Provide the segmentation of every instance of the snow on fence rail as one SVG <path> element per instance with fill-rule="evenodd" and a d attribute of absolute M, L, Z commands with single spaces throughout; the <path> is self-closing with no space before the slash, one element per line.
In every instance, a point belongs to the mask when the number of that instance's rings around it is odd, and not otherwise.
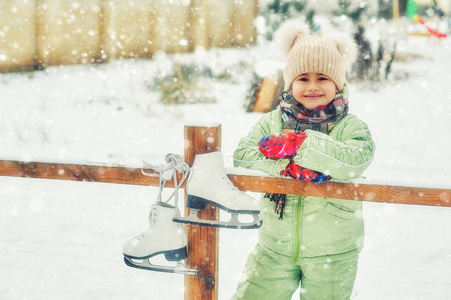
<path fill-rule="evenodd" d="M 240 189 L 246 191 L 320 196 L 353 200 L 366 201 L 451 207 L 451 189 L 428 188 L 346 182 L 333 182 L 313 183 L 287 178 L 277 178 L 255 175 L 244 175 L 228 173 L 230 180 Z M 140 168 L 133 168 L 99 165 L 88 165 L 0 160 L 0 176 L 52 179 L 91 182 L 138 185 L 159 186 L 159 177 L 155 171 L 155 177 L 142 175 Z M 185 300 L 195 300 L 199 299 L 214 300 L 218 299 L 218 287 L 217 283 L 218 271 L 218 249 L 219 245 L 218 228 L 206 227 L 194 225 L 186 225 L 189 253 L 186 261 L 187 267 L 198 269 L 199 275 L 185 275 Z M 185 126 L 185 161 L 192 166 L 195 155 L 215 151 L 220 151 L 221 135 L 221 126 L 216 124 L 211 126 Z M 206 209 L 198 213 L 201 219 L 219 220 L 219 210 L 208 204 Z M 184 215 L 190 214 L 187 207 Z M 169 181 L 167 187 L 173 187 Z"/>
<path fill-rule="evenodd" d="M 278 178 L 248 174 L 241 172 L 233 173 L 234 169 L 229 169 L 228 177 L 240 190 L 265 193 L 278 193 L 326 197 L 373 202 L 451 207 L 451 189 L 418 187 L 395 185 L 389 185 L 355 182 L 338 182 L 330 181 L 318 184 L 287 178 Z M 110 183 L 121 184 L 155 186 L 159 185 L 158 174 L 150 169 L 145 171 L 149 173 L 155 173 L 155 178 L 143 175 L 140 168 L 133 168 L 113 166 L 70 164 L 0 160 L 0 176 L 51 179 L 76 181 Z M 174 187 L 169 181 L 167 187 Z M 181 188 L 185 188 L 185 183 Z"/>
<path fill-rule="evenodd" d="M 170 53 L 192 51 L 197 47 L 220 47 L 243 46 L 256 41 L 256 30 L 253 22 L 258 12 L 258 0 L 241 1 L 227 0 L 196 0 L 188 1 L 144 0 L 135 2 L 116 0 L 80 0 L 76 1 L 42 0 L 29 1 L 13 0 L 0 2 L 0 71 L 30 70 L 50 65 L 92 63 L 98 63 L 117 58 L 149 58 L 159 50 Z"/>

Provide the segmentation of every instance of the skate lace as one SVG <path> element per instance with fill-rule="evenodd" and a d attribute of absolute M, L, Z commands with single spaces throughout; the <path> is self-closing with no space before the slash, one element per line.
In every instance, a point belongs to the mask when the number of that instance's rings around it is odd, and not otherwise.
<path fill-rule="evenodd" d="M 155 165 L 148 163 L 144 161 L 144 165 L 141 170 L 142 174 L 146 176 L 155 177 L 156 174 L 145 171 L 148 170 L 152 170 L 158 172 L 159 182 L 159 192 L 157 198 L 157 202 L 162 202 L 167 203 L 173 198 L 175 198 L 175 202 L 174 206 L 178 207 L 178 198 L 179 190 L 182 185 L 186 180 L 189 174 L 190 170 L 189 166 L 183 161 L 183 156 L 176 154 L 170 153 L 165 156 L 166 164 L 161 164 Z M 170 195 L 168 199 L 164 200 L 162 198 L 163 194 L 163 190 L 166 185 L 167 181 L 171 179 L 171 177 L 174 184 L 174 192 Z M 179 183 L 178 181 L 178 173 L 183 174 Z"/>

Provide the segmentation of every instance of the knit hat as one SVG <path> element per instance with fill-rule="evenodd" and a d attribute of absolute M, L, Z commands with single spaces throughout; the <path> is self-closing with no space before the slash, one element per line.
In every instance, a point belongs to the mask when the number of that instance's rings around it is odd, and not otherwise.
<path fill-rule="evenodd" d="M 308 25 L 299 20 L 286 20 L 275 33 L 275 42 L 283 53 L 287 55 L 287 60 L 283 72 L 283 76 L 286 87 L 290 87 L 294 79 L 300 75 L 306 73 L 321 73 L 331 78 L 336 85 L 338 90 L 342 90 L 346 80 L 345 75 L 346 69 L 352 65 L 357 55 L 357 46 L 352 36 L 345 35 L 328 38 L 323 38 L 311 37 Z"/>

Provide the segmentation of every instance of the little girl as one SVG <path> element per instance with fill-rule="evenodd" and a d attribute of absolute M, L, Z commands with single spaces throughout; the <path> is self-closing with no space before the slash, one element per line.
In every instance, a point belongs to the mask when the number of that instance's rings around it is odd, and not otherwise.
<path fill-rule="evenodd" d="M 344 71 L 354 61 L 357 50 L 354 40 L 348 36 L 332 38 L 316 38 L 311 36 L 307 25 L 294 19 L 284 23 L 276 33 L 276 42 L 287 55 L 287 59 L 283 74 L 286 91 L 282 93 L 282 99 L 279 108 L 264 115 L 247 137 L 242 138 L 234 154 L 234 166 L 261 170 L 273 176 L 288 176 L 307 181 L 318 182 L 331 179 L 348 180 L 360 177 L 372 160 L 375 147 L 366 124 L 354 115 L 348 113 L 348 92 Z M 350 299 L 356 275 L 359 253 L 363 247 L 364 233 L 361 202 L 320 197 L 291 195 L 264 194 L 261 203 L 261 216 L 263 224 L 259 231 L 259 239 L 254 251 L 250 254 L 233 299 L 262 300 L 290 300 L 300 283 L 300 299 Z"/>

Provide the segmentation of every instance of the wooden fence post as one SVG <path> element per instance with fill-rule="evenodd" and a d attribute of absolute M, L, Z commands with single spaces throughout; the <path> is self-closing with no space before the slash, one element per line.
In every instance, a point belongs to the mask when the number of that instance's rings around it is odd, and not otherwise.
<path fill-rule="evenodd" d="M 218 247 L 219 243 L 218 228 L 209 227 L 194 225 L 186 225 L 187 236 L 188 240 L 188 256 L 186 263 L 188 267 L 198 269 L 199 275 L 185 275 L 185 300 L 218 300 Z M 184 130 L 185 142 L 185 149 L 184 154 L 186 163 L 192 166 L 196 154 L 202 154 L 216 151 L 220 151 L 221 137 L 221 124 L 217 124 L 209 126 L 185 126 Z M 219 220 L 219 209 L 207 204 L 206 209 L 198 213 L 199 218 L 213 220 Z M 185 216 L 189 215 L 189 209 L 185 207 Z"/>

